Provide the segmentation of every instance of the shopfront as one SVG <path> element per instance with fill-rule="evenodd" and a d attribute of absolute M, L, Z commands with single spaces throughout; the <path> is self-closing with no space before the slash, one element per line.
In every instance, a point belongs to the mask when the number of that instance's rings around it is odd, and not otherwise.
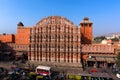
<path fill-rule="evenodd" d="M 102 67 L 107 68 L 112 68 L 115 62 L 116 62 L 114 57 L 104 57 L 94 56 L 90 56 L 92 57 L 88 57 L 85 62 L 87 63 L 85 64 L 89 67 L 104 68 Z"/>

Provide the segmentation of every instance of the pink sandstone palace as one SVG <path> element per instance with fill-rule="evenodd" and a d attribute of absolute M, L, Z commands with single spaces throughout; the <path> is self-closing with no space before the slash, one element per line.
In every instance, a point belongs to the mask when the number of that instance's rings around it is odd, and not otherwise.
<path fill-rule="evenodd" d="M 28 61 L 40 64 L 44 63 L 50 65 L 62 66 L 73 67 L 80 67 L 80 68 L 84 66 L 94 66 L 94 65 L 97 61 L 97 66 L 99 66 L 102 64 L 107 63 L 107 65 L 108 67 L 114 64 L 115 63 L 116 53 L 114 46 L 111 45 L 95 44 L 92 43 L 93 38 L 92 35 L 92 25 L 93 23 L 86 17 L 80 22 L 79 26 L 74 25 L 72 22 L 64 17 L 58 16 L 49 16 L 51 17 L 44 18 L 38 22 L 37 23 L 35 26 L 24 26 L 22 22 L 19 22 L 17 25 L 17 33 L 15 34 L 4 34 L 0 35 L 0 39 L 1 43 L 0 50 L 3 52 L 7 51 L 8 52 L 15 53 L 13 54 L 18 55 L 24 52 L 27 53 L 28 57 Z"/>

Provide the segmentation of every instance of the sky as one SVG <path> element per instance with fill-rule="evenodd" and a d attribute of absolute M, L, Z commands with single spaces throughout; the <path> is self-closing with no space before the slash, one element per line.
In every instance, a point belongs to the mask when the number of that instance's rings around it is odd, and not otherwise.
<path fill-rule="evenodd" d="M 109 33 L 118 32 L 120 32 L 120 0 L 0 0 L 0 33 L 14 34 L 17 33 L 17 25 L 20 21 L 23 22 L 24 26 L 35 26 L 37 22 L 41 20 L 42 18 L 50 16 L 61 16 L 65 17 L 71 21 L 76 25 L 79 26 L 80 21 L 83 20 L 84 17 L 89 17 L 89 18 L 93 23 L 93 36 L 97 36 Z"/>

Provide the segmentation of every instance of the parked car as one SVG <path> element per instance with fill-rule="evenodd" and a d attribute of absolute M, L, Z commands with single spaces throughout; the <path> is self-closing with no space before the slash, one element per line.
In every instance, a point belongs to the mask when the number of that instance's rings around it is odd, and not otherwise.
<path fill-rule="evenodd" d="M 14 77 L 15 75 L 14 71 L 10 71 L 9 73 L 8 71 L 8 77 Z"/>

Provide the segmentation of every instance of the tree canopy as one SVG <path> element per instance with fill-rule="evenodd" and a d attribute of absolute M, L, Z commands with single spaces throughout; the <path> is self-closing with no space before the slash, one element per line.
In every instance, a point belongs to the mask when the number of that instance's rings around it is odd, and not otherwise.
<path fill-rule="evenodd" d="M 117 59 L 117 65 L 120 69 L 120 52 L 118 52 Z"/>
<path fill-rule="evenodd" d="M 110 39 L 113 41 L 119 41 L 119 38 L 115 37 L 116 38 Z"/>
<path fill-rule="evenodd" d="M 107 38 L 104 36 L 98 36 L 100 37 L 95 37 L 94 39 L 94 43 L 95 42 L 99 43 L 103 40 Z"/>

